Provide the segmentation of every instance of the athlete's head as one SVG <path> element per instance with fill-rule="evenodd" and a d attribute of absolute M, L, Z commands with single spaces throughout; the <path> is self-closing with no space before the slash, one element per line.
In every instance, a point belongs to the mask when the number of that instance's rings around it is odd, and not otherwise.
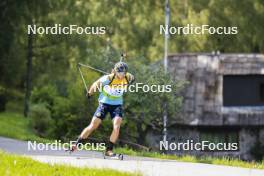
<path fill-rule="evenodd" d="M 114 67 L 114 71 L 116 74 L 118 78 L 123 78 L 128 70 L 128 67 L 126 63 L 122 62 L 117 62 L 119 63 L 116 63 Z"/>

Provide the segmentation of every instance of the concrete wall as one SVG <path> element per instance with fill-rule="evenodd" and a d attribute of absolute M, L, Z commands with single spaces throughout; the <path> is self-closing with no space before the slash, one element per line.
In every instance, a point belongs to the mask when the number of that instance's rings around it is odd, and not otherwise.
<path fill-rule="evenodd" d="M 248 75 L 252 74 L 264 75 L 264 55 L 252 54 L 220 54 L 216 55 L 208 54 L 171 54 L 168 59 L 168 71 L 174 76 L 175 81 L 180 80 L 188 81 L 188 85 L 184 91 L 183 95 L 184 99 L 182 112 L 181 114 L 183 121 L 181 124 L 174 124 L 168 120 L 169 125 L 168 132 L 169 136 L 168 137 L 169 142 L 179 142 L 188 140 L 194 140 L 194 142 L 200 141 L 200 127 L 209 127 L 216 126 L 222 128 L 235 126 L 239 128 L 238 132 L 239 136 L 239 146 L 240 150 L 236 152 L 217 152 L 177 151 L 169 151 L 169 153 L 182 154 L 207 155 L 220 156 L 235 156 L 245 160 L 252 159 L 250 151 L 257 141 L 264 143 L 264 107 L 223 107 L 223 75 Z M 147 138 L 147 143 L 154 148 L 159 149 L 159 143 L 162 139 L 162 135 L 149 131 Z"/>
<path fill-rule="evenodd" d="M 264 108 L 249 108 L 244 112 L 244 107 L 239 109 L 229 108 L 223 107 L 223 75 L 259 74 L 264 75 L 264 55 L 246 54 L 222 54 L 218 55 L 202 54 L 179 54 L 177 55 L 170 55 L 168 61 L 168 71 L 174 76 L 175 80 L 185 80 L 189 82 L 189 85 L 187 86 L 183 95 L 184 96 L 183 111 L 182 115 L 184 120 L 184 124 L 193 125 L 232 125 L 236 124 L 243 125 L 264 125 Z"/>
<path fill-rule="evenodd" d="M 251 153 L 252 148 L 254 147 L 257 141 L 260 141 L 263 145 L 264 143 L 264 128 L 258 127 L 260 128 L 248 127 L 242 127 L 238 129 L 239 145 L 239 150 L 237 151 L 202 151 L 190 150 L 186 151 L 182 150 L 171 150 L 165 151 L 170 154 L 184 155 L 189 154 L 187 155 L 204 156 L 227 156 L 239 158 L 245 160 L 250 160 L 254 159 L 253 155 Z M 192 139 L 193 143 L 201 142 L 200 134 L 201 130 L 192 126 L 191 127 L 185 126 L 184 127 L 175 125 L 169 128 L 168 129 L 168 142 L 171 143 L 176 143 L 185 142 Z M 150 146 L 155 150 L 159 151 L 160 149 L 160 141 L 162 141 L 162 135 L 157 133 L 152 132 L 154 131 L 149 131 L 149 132 L 146 139 L 149 146 Z"/>

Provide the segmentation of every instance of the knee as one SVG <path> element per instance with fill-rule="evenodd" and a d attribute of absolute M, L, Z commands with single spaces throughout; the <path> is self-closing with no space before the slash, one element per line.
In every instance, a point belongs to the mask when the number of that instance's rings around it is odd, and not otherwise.
<path fill-rule="evenodd" d="M 119 131 L 120 129 L 120 124 L 114 124 L 113 129 L 115 131 Z"/>

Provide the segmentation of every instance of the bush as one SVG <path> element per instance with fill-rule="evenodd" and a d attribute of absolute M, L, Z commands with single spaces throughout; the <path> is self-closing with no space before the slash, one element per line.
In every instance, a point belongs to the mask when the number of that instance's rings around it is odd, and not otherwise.
<path fill-rule="evenodd" d="M 55 97 L 54 100 L 54 104 L 52 108 L 52 117 L 54 120 L 56 125 L 53 127 L 54 133 L 53 137 L 57 138 L 62 139 L 63 135 L 64 137 L 67 132 L 68 132 L 68 128 L 70 124 L 68 124 L 67 117 L 70 116 L 71 116 L 70 106 L 70 102 L 67 98 L 61 97 Z"/>
<path fill-rule="evenodd" d="M 31 101 L 33 104 L 37 104 L 42 103 L 46 104 L 50 110 L 54 103 L 54 98 L 59 95 L 58 94 L 56 87 L 51 85 L 49 85 L 39 88 L 34 88 L 32 92 Z"/>
<path fill-rule="evenodd" d="M 29 115 L 30 119 L 30 125 L 36 132 L 39 136 L 43 137 L 47 137 L 51 131 L 53 125 L 53 121 L 51 117 L 51 114 L 49 110 L 45 105 L 46 104 L 36 104 L 31 106 Z"/>
<path fill-rule="evenodd" d="M 53 85 L 49 84 L 42 87 L 36 87 L 33 91 L 31 99 L 31 103 L 39 106 L 41 104 L 42 107 L 32 107 L 32 111 L 35 113 L 47 114 L 45 110 L 43 113 L 43 108 L 47 110 L 49 111 L 48 115 L 44 115 L 51 117 L 48 119 L 52 119 L 52 124 L 47 128 L 49 128 L 47 133 L 45 129 L 45 124 L 37 124 L 42 122 L 37 122 L 39 114 L 36 115 L 36 122 L 33 121 L 33 127 L 37 132 L 38 134 L 45 135 L 49 138 L 63 139 L 78 135 L 80 132 L 80 128 L 82 129 L 84 127 L 81 122 L 83 122 L 83 117 L 87 117 L 85 109 L 86 107 L 84 103 L 85 98 L 81 88 L 83 88 L 82 79 L 79 83 L 76 87 L 75 82 L 73 82 L 69 91 L 64 87 L 63 91 L 59 92 L 57 87 Z M 76 88 L 79 84 L 80 88 Z M 67 95 L 67 97 L 63 96 Z M 36 112 L 34 112 L 36 108 Z M 44 125 L 44 127 L 41 126 Z"/>
<path fill-rule="evenodd" d="M 0 86 L 0 112 L 1 112 L 5 111 L 7 102 L 7 97 L 6 93 L 5 88 L 4 88 Z"/>
<path fill-rule="evenodd" d="M 257 141 L 254 146 L 254 147 L 251 148 L 251 151 L 250 151 L 256 161 L 262 161 L 264 158 L 264 145 L 260 143 L 262 142 L 258 141 Z"/>

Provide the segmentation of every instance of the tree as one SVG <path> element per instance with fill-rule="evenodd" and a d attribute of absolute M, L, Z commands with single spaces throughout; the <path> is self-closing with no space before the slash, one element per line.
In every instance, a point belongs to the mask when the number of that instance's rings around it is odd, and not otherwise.
<path fill-rule="evenodd" d="M 181 104 L 182 98 L 180 93 L 183 88 L 185 83 L 183 81 L 179 81 L 175 82 L 170 74 L 165 74 L 162 66 L 158 63 L 151 65 L 145 65 L 141 63 L 135 61 L 129 64 L 131 72 L 135 74 L 136 80 L 135 84 L 142 83 L 149 86 L 153 85 L 157 85 L 160 92 L 155 92 L 151 91 L 145 92 L 142 88 L 137 92 L 129 92 L 125 99 L 125 103 L 126 115 L 129 122 L 127 123 L 135 123 L 135 134 L 131 134 L 136 137 L 138 143 L 146 145 L 145 140 L 146 135 L 149 130 L 153 130 L 158 133 L 162 134 L 162 119 L 164 111 L 164 102 L 166 102 L 167 106 L 168 119 L 170 124 L 181 121 L 181 117 L 177 115 L 181 108 Z M 171 91 L 166 91 L 165 85 L 171 85 Z M 129 131 L 125 134 L 131 133 L 131 128 L 127 128 Z"/>

